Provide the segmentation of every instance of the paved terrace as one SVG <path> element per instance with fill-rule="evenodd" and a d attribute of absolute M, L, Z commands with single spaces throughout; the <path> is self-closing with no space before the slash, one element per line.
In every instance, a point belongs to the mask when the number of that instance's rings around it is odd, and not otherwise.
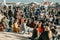
<path fill-rule="evenodd" d="M 24 36 L 21 34 L 14 33 L 8 32 L 9 33 L 5 32 L 0 32 L 0 40 L 30 40 L 26 37 L 28 37 L 28 35 L 24 35 Z"/>

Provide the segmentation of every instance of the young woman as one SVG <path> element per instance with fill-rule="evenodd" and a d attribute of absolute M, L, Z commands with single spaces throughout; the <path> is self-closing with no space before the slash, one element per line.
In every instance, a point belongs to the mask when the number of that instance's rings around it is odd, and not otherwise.
<path fill-rule="evenodd" d="M 27 20 L 25 20 L 24 23 L 24 33 L 25 33 L 29 34 L 30 32 L 30 27 L 27 26 L 26 23 L 27 25 Z"/>
<path fill-rule="evenodd" d="M 37 27 L 38 37 L 39 37 L 44 30 L 44 28 L 42 24 L 42 22 L 39 22 L 38 26 L 37 24 L 38 29 Z"/>
<path fill-rule="evenodd" d="M 6 32 L 9 32 L 10 30 L 9 21 L 6 16 L 5 18 L 4 16 L 3 21 L 5 23 L 6 27 Z"/>
<path fill-rule="evenodd" d="M 1 31 L 5 32 L 7 28 L 7 27 L 4 21 L 3 20 L 5 19 L 2 19 L 1 23 L 0 21 L 0 31 Z"/>
<path fill-rule="evenodd" d="M 13 27 L 12 25 L 12 29 L 13 31 L 18 33 L 19 29 L 18 25 L 18 21 L 17 18 L 14 22 Z"/>

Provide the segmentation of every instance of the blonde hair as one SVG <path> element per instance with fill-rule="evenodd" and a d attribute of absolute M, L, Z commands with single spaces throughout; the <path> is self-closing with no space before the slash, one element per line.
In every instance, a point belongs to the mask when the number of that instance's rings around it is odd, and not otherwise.
<path fill-rule="evenodd" d="M 49 27 L 45 27 L 47 28 L 44 30 L 48 31 L 48 34 L 49 38 L 52 38 L 52 33 Z"/>

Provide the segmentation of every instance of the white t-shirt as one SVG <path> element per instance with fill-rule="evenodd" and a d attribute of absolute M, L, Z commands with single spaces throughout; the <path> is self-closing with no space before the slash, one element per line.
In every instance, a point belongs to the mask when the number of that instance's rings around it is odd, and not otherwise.
<path fill-rule="evenodd" d="M 27 27 L 25 22 L 24 25 L 24 29 L 28 28 Z"/>

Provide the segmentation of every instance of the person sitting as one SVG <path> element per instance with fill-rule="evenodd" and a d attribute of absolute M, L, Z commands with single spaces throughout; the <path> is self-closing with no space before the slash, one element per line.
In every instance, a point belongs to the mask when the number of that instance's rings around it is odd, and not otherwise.
<path fill-rule="evenodd" d="M 18 22 L 17 18 L 14 22 L 14 24 L 12 26 L 12 31 L 17 32 L 18 34 L 19 31 Z"/>
<path fill-rule="evenodd" d="M 3 31 L 3 27 L 1 23 L 0 24 L 0 31 Z"/>
<path fill-rule="evenodd" d="M 2 28 L 2 31 L 5 32 L 7 28 L 7 27 L 3 21 L 2 22 L 2 26 L 1 24 Z"/>
<path fill-rule="evenodd" d="M 25 28 L 24 33 L 26 33 L 30 34 L 30 27 L 27 26 L 26 23 L 27 25 L 27 20 L 25 20 L 24 23 L 24 30 Z"/>
<path fill-rule="evenodd" d="M 2 32 L 5 32 L 7 28 L 7 27 L 3 21 L 2 21 L 0 25 L 0 28 Z"/>

